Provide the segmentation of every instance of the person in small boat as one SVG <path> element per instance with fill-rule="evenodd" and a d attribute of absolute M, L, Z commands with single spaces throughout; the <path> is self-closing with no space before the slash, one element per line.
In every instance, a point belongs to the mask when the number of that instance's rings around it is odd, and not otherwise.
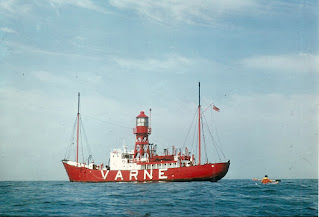
<path fill-rule="evenodd" d="M 265 184 L 270 183 L 273 181 L 269 179 L 267 175 L 265 175 L 265 176 L 261 181 L 261 183 Z"/>

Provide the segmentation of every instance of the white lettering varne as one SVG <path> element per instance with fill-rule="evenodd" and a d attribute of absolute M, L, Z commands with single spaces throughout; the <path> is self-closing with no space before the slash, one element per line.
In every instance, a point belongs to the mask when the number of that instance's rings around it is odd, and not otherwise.
<path fill-rule="evenodd" d="M 167 176 L 164 176 L 164 171 L 167 171 L 167 169 L 159 169 L 159 179 L 167 179 Z"/>
<path fill-rule="evenodd" d="M 148 178 L 152 180 L 152 179 L 153 175 L 152 177 L 153 169 L 152 171 L 151 169 L 149 174 L 147 170 L 144 170 L 144 180 L 146 180 L 146 176 L 148 176 Z"/>
<path fill-rule="evenodd" d="M 130 180 L 132 180 L 132 177 L 135 177 L 136 182 L 137 180 L 138 170 L 131 170 L 130 173 Z"/>
<path fill-rule="evenodd" d="M 122 178 L 120 179 L 123 180 L 123 177 L 121 171 L 119 170 L 116 175 L 115 178 L 116 181 L 118 178 Z"/>
<path fill-rule="evenodd" d="M 108 169 L 104 175 L 103 170 L 101 170 L 102 178 L 103 176 L 104 180 L 106 179 L 109 172 L 109 171 Z"/>

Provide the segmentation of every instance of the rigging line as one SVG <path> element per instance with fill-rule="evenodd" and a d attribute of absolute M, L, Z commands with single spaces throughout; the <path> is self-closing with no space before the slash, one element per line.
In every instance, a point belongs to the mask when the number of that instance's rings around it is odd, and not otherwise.
<path fill-rule="evenodd" d="M 218 149 L 217 143 L 213 137 L 214 136 L 210 136 L 212 137 L 212 141 L 216 151 L 216 153 L 220 161 L 221 161 L 220 155 Z M 203 114 L 205 122 L 207 129 L 208 127 L 208 132 L 212 135 L 208 124 L 207 121 L 207 119 L 206 118 Z"/>
<path fill-rule="evenodd" d="M 217 149 L 219 148 L 217 142 L 214 138 L 212 134 L 208 124 L 205 116 L 204 115 L 206 125 L 209 130 L 209 133 L 212 139 L 214 146 L 216 150 L 216 152 L 220 161 L 221 161 L 220 154 L 219 156 L 219 151 L 223 154 L 224 158 L 225 158 L 225 157 L 222 151 Z"/>
<path fill-rule="evenodd" d="M 220 146 L 220 145 L 216 139 L 215 139 L 214 135 L 213 135 L 211 130 L 209 129 L 209 132 L 213 141 L 215 146 L 217 147 L 215 148 L 219 148 L 218 149 L 221 153 L 225 159 L 226 159 L 226 158 L 223 152 L 221 147 Z M 206 118 L 205 116 L 205 118 L 206 124 L 208 128 L 209 128 L 208 122 Z"/>
<path fill-rule="evenodd" d="M 213 103 L 211 103 L 205 110 L 200 113 L 203 114 L 207 109 L 211 107 L 212 104 L 213 106 Z"/>
<path fill-rule="evenodd" d="M 205 152 L 206 162 L 208 162 L 207 151 L 207 147 L 204 133 L 203 121 L 201 121 L 202 127 L 202 131 L 204 144 Z M 203 120 L 202 117 L 201 119 Z"/>
<path fill-rule="evenodd" d="M 195 124 L 194 129 L 193 135 L 193 139 L 191 144 L 192 146 L 191 147 L 191 151 L 195 154 L 197 154 L 197 150 L 198 150 L 196 147 L 194 152 L 194 147 L 193 149 L 195 141 L 195 137 L 197 130 L 197 124 Z M 195 117 L 197 117 L 198 111 L 197 109 L 196 112 Z M 198 140 L 198 136 L 196 139 Z"/>
<path fill-rule="evenodd" d="M 131 127 L 129 127 L 116 124 L 103 120 L 90 116 L 86 115 L 84 115 L 85 117 L 98 121 L 106 123 L 112 125 L 124 128 L 131 129 L 133 128 Z"/>
<path fill-rule="evenodd" d="M 215 130 L 219 144 L 221 144 L 218 134 L 217 127 L 215 123 L 214 114 L 213 116 L 213 112 L 211 109 L 211 115 L 212 123 L 214 124 L 212 124 L 215 129 Z"/>
<path fill-rule="evenodd" d="M 219 153 L 220 152 L 224 157 L 225 158 L 223 151 L 222 150 L 219 143 L 218 142 L 215 138 L 213 134 L 211 133 L 212 131 L 210 130 L 210 134 L 215 146 L 216 150 L 219 156 Z M 205 119 L 207 126 L 209 127 L 207 119 Z M 213 127 L 212 125 L 213 129 L 214 127 L 214 122 L 212 122 Z M 214 110 L 211 110 L 211 114 L 213 111 Z M 218 149 L 217 151 L 217 147 Z M 219 151 L 218 153 L 218 150 L 219 150 Z"/>
<path fill-rule="evenodd" d="M 75 147 L 75 142 L 74 144 L 75 138 L 75 133 L 77 122 L 77 118 L 76 116 L 75 120 L 72 133 L 71 136 L 72 134 L 72 139 L 70 143 L 69 156 L 71 155 L 70 150 L 71 149 Z"/>
<path fill-rule="evenodd" d="M 86 136 L 83 123 L 82 118 L 80 118 L 80 126 L 81 132 L 84 132 L 80 135 L 82 136 L 83 133 L 84 135 L 84 139 L 85 139 L 84 143 L 86 148 L 86 150 L 88 153 L 89 154 L 88 150 L 87 146 L 88 148 L 87 142 L 86 138 L 85 140 Z"/>
<path fill-rule="evenodd" d="M 221 145 L 222 145 L 220 140 L 216 124 L 213 123 L 216 123 L 214 119 L 213 111 L 214 112 L 212 107 L 211 111 L 211 114 L 212 124 L 215 129 L 216 134 L 217 136 L 219 148 L 221 152 L 225 159 L 226 159 L 226 158 L 223 152 Z"/>
<path fill-rule="evenodd" d="M 70 156 L 70 150 L 74 140 L 74 135 L 76 124 L 77 118 L 76 118 L 74 123 L 72 132 L 70 136 L 69 143 L 67 147 L 67 149 L 65 155 L 65 159 L 68 159 Z"/>
<path fill-rule="evenodd" d="M 197 114 L 197 109 L 195 113 L 195 114 L 189 129 L 186 137 L 184 143 L 182 147 L 183 149 L 185 147 L 186 141 L 188 137 L 189 134 L 194 122 L 195 118 Z"/>
<path fill-rule="evenodd" d="M 80 128 L 80 143 L 82 155 L 82 162 L 84 162 L 84 158 L 83 145 L 82 132 L 81 126 Z"/>
<path fill-rule="evenodd" d="M 218 145 L 217 147 L 216 141 L 213 137 L 210 131 L 209 132 L 209 133 L 211 137 L 213 145 L 213 146 L 215 149 L 215 153 L 216 153 L 219 160 L 221 163 L 221 159 L 219 151 L 220 152 L 218 149 Z M 205 122 L 206 126 L 208 126 L 207 123 L 206 124 Z"/>
<path fill-rule="evenodd" d="M 85 129 L 83 123 L 82 118 L 80 118 L 81 128 L 82 126 L 85 142 L 87 150 L 89 156 L 92 155 L 91 152 L 90 146 L 88 142 L 87 135 L 86 137 Z M 93 160 L 93 157 L 92 158 Z"/>

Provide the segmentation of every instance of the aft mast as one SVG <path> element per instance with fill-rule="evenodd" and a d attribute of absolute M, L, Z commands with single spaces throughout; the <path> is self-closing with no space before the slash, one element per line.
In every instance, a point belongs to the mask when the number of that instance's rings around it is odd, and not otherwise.
<path fill-rule="evenodd" d="M 201 121 L 200 123 L 201 117 L 201 112 L 200 97 L 200 81 L 199 84 L 199 97 L 198 112 L 198 127 L 199 131 L 198 136 L 199 152 L 199 161 L 198 165 L 202 164 L 201 163 Z"/>
<path fill-rule="evenodd" d="M 78 166 L 78 153 L 79 137 L 79 125 L 80 111 L 79 113 L 80 105 L 80 93 L 78 93 L 78 106 L 77 121 L 77 145 L 76 158 L 76 162 Z"/>

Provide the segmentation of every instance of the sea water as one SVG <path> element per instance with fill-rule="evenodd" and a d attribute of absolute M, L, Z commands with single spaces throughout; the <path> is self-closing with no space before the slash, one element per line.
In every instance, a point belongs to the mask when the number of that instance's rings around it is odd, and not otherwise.
<path fill-rule="evenodd" d="M 265 185 L 251 180 L 234 180 L 224 179 L 217 182 L 187 182 L 165 183 L 76 183 L 64 181 L 58 182 L 53 181 L 45 182 L 32 182 L 9 181 L 0 182 L 0 216 L 29 216 L 104 216 L 108 215 L 113 216 L 318 216 L 318 179 L 283 180 L 278 184 L 269 184 Z"/>

